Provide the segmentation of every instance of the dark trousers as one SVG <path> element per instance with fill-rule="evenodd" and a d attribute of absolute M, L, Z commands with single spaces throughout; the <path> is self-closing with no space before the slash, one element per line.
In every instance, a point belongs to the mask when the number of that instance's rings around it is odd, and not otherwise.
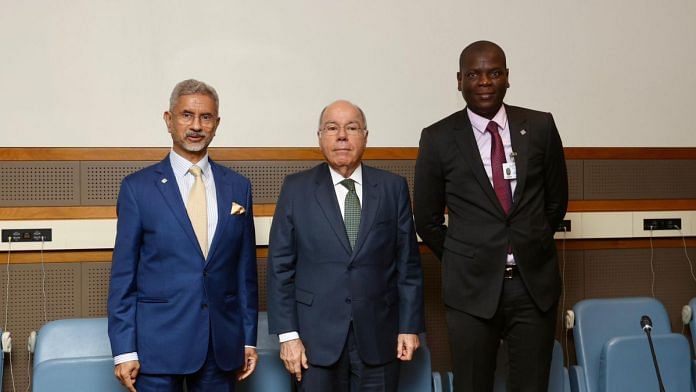
<path fill-rule="evenodd" d="M 493 390 L 497 351 L 501 340 L 505 340 L 508 348 L 509 366 L 509 376 L 507 382 L 507 391 L 547 392 L 548 386 L 548 379 L 553 346 L 556 317 L 556 305 L 544 313 L 537 308 L 520 277 L 516 275 L 513 279 L 504 279 L 503 289 L 497 311 L 491 319 L 483 319 L 449 307 L 446 312 L 454 378 L 454 391 L 459 392 L 488 392 Z"/>
<path fill-rule="evenodd" d="M 396 343 L 394 349 L 394 360 L 382 365 L 369 365 L 360 360 L 353 329 L 351 325 L 343 351 L 337 363 L 330 366 L 316 366 L 310 364 L 308 369 L 303 372 L 302 380 L 298 387 L 299 392 L 393 392 L 397 391 L 399 372 L 399 363 L 396 357 Z"/>
<path fill-rule="evenodd" d="M 217 366 L 212 346 L 212 342 L 209 342 L 208 352 L 203 366 L 196 373 L 185 375 L 139 374 L 136 380 L 136 388 L 138 392 L 182 392 L 185 383 L 188 392 L 234 392 L 236 381 L 236 371 L 223 371 Z"/>

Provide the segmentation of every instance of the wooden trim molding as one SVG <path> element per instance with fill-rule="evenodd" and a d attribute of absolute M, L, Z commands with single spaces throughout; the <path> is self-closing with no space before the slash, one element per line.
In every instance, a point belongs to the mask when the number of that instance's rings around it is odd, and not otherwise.
<path fill-rule="evenodd" d="M 86 160 L 109 161 L 160 161 L 167 153 L 170 147 L 138 147 L 134 148 L 112 147 L 87 148 L 81 147 L 8 147 L 0 149 L 0 161 L 75 161 Z M 610 159 L 626 160 L 633 159 L 654 160 L 677 159 L 696 159 L 696 148 L 611 147 L 565 147 L 565 157 L 570 160 L 595 159 Z M 210 154 L 213 159 L 250 161 L 265 160 L 323 160 L 318 147 L 210 147 Z M 417 159 L 418 147 L 368 147 L 363 159 L 406 160 Z"/>
<path fill-rule="evenodd" d="M 610 212 L 633 211 L 673 211 L 696 210 L 696 199 L 662 199 L 658 200 L 654 199 L 652 200 L 579 200 L 569 201 L 568 212 Z"/>
<path fill-rule="evenodd" d="M 0 207 L 0 221 L 5 220 L 52 220 L 75 219 L 112 219 L 117 217 L 115 206 L 82 206 L 62 207 L 52 206 L 50 207 Z M 256 204 L 254 207 L 254 215 L 260 217 L 273 216 L 275 209 L 275 204 Z"/>
<path fill-rule="evenodd" d="M 564 244 L 562 240 L 556 240 L 559 253 L 564 245 L 568 251 L 613 249 L 649 249 L 651 245 L 649 239 L 639 239 L 567 239 Z M 111 262 L 112 250 L 106 249 L 104 250 L 82 250 L 60 251 L 43 251 L 43 258 L 46 263 L 104 262 Z M 10 264 L 33 264 L 41 262 L 41 253 L 37 251 L 13 251 L 10 255 Z M 684 243 L 681 238 L 654 238 L 652 246 L 659 249 L 668 248 L 682 248 Z M 256 249 L 256 258 L 268 258 L 268 247 L 261 246 Z M 685 238 L 687 248 L 696 248 L 696 238 Z M 420 254 L 428 254 L 432 253 L 425 245 L 419 244 Z M 7 261 L 7 251 L 0 251 L 0 258 Z"/>
<path fill-rule="evenodd" d="M 42 220 L 75 219 L 109 219 L 116 218 L 116 211 L 115 206 L 83 206 L 61 207 L 51 206 L 53 207 L 0 207 L 0 220 Z M 613 212 L 636 211 L 683 211 L 696 210 L 696 199 L 668 199 L 664 200 L 615 200 L 569 201 L 568 212 L 578 213 L 587 212 Z M 254 204 L 254 215 L 258 217 L 272 217 L 275 211 L 275 204 Z"/>
<path fill-rule="evenodd" d="M 33 147 L 31 148 L 0 148 L 0 161 L 157 161 L 162 160 L 170 150 L 169 148 L 76 148 L 55 148 Z M 323 156 L 317 147 L 260 147 L 240 148 L 210 147 L 210 156 L 214 159 L 224 161 L 303 160 L 323 160 Z M 414 147 L 367 147 L 363 159 L 406 160 L 416 159 L 418 149 Z"/>

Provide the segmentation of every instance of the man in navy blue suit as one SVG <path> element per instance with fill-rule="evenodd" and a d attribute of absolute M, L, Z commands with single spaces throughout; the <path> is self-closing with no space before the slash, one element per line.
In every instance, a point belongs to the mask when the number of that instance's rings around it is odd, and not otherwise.
<path fill-rule="evenodd" d="M 312 169 L 288 176 L 283 184 L 271 228 L 268 263 L 268 304 L 270 333 L 280 334 L 281 356 L 287 370 L 297 379 L 301 391 L 396 391 L 398 384 L 399 360 L 409 361 L 419 345 L 418 333 L 424 330 L 421 268 L 406 179 L 361 163 L 368 133 L 364 114 L 360 108 L 347 101 L 336 101 L 321 112 L 318 136 L 321 151 L 327 161 Z"/>
<path fill-rule="evenodd" d="M 217 92 L 210 86 L 195 79 L 178 83 L 171 94 L 169 110 L 164 113 L 164 119 L 173 141 L 172 150 L 164 160 L 128 176 L 123 180 L 117 203 L 118 220 L 108 299 L 109 335 L 115 362 L 115 375 L 129 391 L 181 391 L 185 383 L 189 391 L 233 391 L 236 381 L 250 375 L 256 366 L 257 308 L 258 298 L 251 188 L 248 179 L 208 159 L 207 149 L 219 124 Z"/>

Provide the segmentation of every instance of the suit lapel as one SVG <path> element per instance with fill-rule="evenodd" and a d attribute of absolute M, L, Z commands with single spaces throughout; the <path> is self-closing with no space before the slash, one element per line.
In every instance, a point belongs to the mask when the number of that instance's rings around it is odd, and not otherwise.
<path fill-rule="evenodd" d="M 455 130 L 454 135 L 455 141 L 462 153 L 462 156 L 469 166 L 484 192 L 490 200 L 493 205 L 495 205 L 499 213 L 505 215 L 501 205 L 490 182 L 489 178 L 485 170 L 477 143 L 473 133 L 474 131 L 467 114 L 466 108 L 458 113 L 458 117 L 455 123 Z"/>
<path fill-rule="evenodd" d="M 169 159 L 168 155 L 164 160 L 159 163 L 156 169 L 158 175 L 155 180 L 155 185 L 162 195 L 166 203 L 172 212 L 187 236 L 199 251 L 202 257 L 203 256 L 196 236 L 187 214 L 184 201 L 183 202 Z"/>
<path fill-rule="evenodd" d="M 365 242 L 374 223 L 376 215 L 379 210 L 380 201 L 379 192 L 379 182 L 374 179 L 372 169 L 362 164 L 362 174 L 363 178 L 362 193 L 361 218 L 356 244 L 352 254 L 352 258 L 357 254 L 361 247 Z"/>
<path fill-rule="evenodd" d="M 514 108 L 506 105 L 506 111 L 508 119 L 512 146 L 513 150 L 516 154 L 515 161 L 517 180 L 515 190 L 513 197 L 513 204 L 510 213 L 513 213 L 517 206 L 522 193 L 526 184 L 528 157 L 529 131 L 525 129 L 526 123 L 526 119 L 522 113 Z"/>
<path fill-rule="evenodd" d="M 206 261 L 212 260 L 222 238 L 225 238 L 224 231 L 226 229 L 230 213 L 229 208 L 231 208 L 233 197 L 233 188 L 230 179 L 226 170 L 220 170 L 219 166 L 211 160 L 209 159 L 215 183 L 218 214 L 218 220 L 215 233 L 213 233 L 213 239 L 208 254 L 208 258 Z"/>
<path fill-rule="evenodd" d="M 316 200 L 329 224 L 342 245 L 348 254 L 352 253 L 348 240 L 340 210 L 331 176 L 329 172 L 328 164 L 324 163 L 317 168 L 317 174 L 315 178 L 316 191 L 314 192 Z"/>

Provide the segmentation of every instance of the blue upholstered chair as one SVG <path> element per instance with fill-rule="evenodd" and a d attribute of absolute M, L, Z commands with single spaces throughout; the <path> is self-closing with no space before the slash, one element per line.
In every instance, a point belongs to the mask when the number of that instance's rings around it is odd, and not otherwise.
<path fill-rule="evenodd" d="M 432 382 L 434 381 L 431 364 L 431 357 L 429 349 L 425 343 L 425 338 L 423 334 L 421 337 L 421 345 L 415 353 L 411 361 L 400 363 L 400 370 L 398 392 L 420 392 L 437 390 L 438 384 Z"/>
<path fill-rule="evenodd" d="M 658 384 L 647 339 L 640 325 L 641 315 L 648 315 L 653 321 L 652 335 L 664 385 L 667 391 L 691 391 L 691 368 L 688 342 L 682 335 L 672 334 L 668 315 L 663 305 L 655 298 L 616 298 L 582 300 L 574 306 L 575 322 L 573 333 L 577 357 L 577 365 L 570 368 L 571 389 L 576 392 L 621 391 L 658 391 Z"/>
<path fill-rule="evenodd" d="M 688 305 L 691 311 L 691 318 L 689 322 L 690 330 L 692 339 L 692 343 L 694 348 L 694 352 L 696 352 L 696 320 L 694 320 L 694 315 L 696 312 L 696 297 L 690 300 Z M 692 372 L 694 388 L 696 389 L 696 360 L 693 360 L 692 365 Z"/>
<path fill-rule="evenodd" d="M 292 380 L 290 375 L 286 370 L 279 356 L 279 344 L 277 335 L 269 335 L 268 330 L 268 320 L 266 312 L 259 312 L 258 321 L 257 351 L 259 356 L 259 362 L 255 371 L 248 379 L 237 383 L 237 391 L 242 392 L 264 392 L 268 391 L 281 392 L 290 392 L 292 389 Z"/>
<path fill-rule="evenodd" d="M 38 333 L 34 357 L 33 374 L 33 392 L 91 392 L 95 391 L 106 392 L 120 392 L 124 390 L 114 376 L 113 369 L 114 365 L 107 333 L 107 318 L 94 318 L 90 319 L 72 319 L 52 321 L 43 326 Z"/>

